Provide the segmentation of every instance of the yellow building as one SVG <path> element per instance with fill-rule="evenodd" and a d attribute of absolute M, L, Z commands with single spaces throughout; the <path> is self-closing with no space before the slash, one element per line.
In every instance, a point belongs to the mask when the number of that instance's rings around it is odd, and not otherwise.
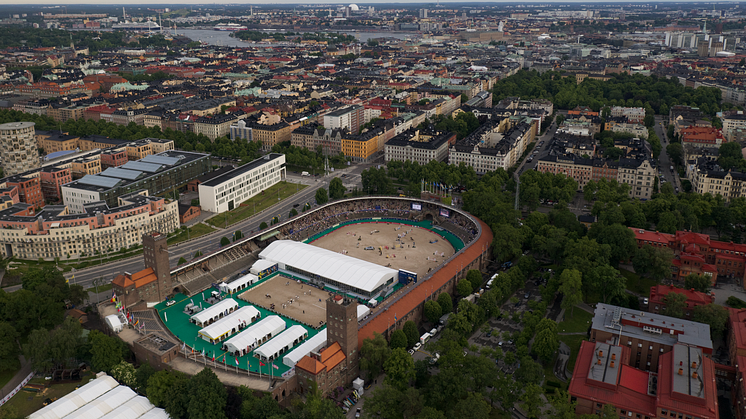
<path fill-rule="evenodd" d="M 134 161 L 139 160 L 146 156 L 154 154 L 152 149 L 151 142 L 146 140 L 140 140 L 135 142 L 127 144 L 126 149 L 127 153 L 127 157 L 129 161 Z"/>
<path fill-rule="evenodd" d="M 74 179 L 79 179 L 86 175 L 90 175 L 97 174 L 101 172 L 101 168 L 100 155 L 96 154 L 98 155 L 84 157 L 74 160 L 71 164 L 71 168 L 72 174 Z"/>
<path fill-rule="evenodd" d="M 61 134 L 57 132 L 38 132 L 35 136 L 37 143 L 37 147 L 43 149 L 46 154 L 60 151 L 77 150 L 79 137 Z"/>
<path fill-rule="evenodd" d="M 343 137 L 341 144 L 342 153 L 346 156 L 357 162 L 367 162 L 371 161 L 378 156 L 380 150 L 379 145 L 379 136 L 382 136 L 380 129 L 374 129 L 357 136 Z"/>

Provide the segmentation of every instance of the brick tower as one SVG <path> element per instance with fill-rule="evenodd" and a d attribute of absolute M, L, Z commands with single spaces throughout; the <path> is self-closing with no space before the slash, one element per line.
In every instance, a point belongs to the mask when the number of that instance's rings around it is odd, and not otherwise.
<path fill-rule="evenodd" d="M 145 267 L 152 268 L 157 278 L 157 285 L 159 300 L 162 301 L 171 293 L 172 286 L 167 240 L 167 235 L 154 231 L 143 235 L 143 251 Z"/>
<path fill-rule="evenodd" d="M 327 327 L 327 346 L 331 346 L 334 342 L 338 342 L 342 350 L 346 357 L 345 382 L 348 383 L 355 379 L 359 373 L 358 335 L 357 304 L 354 300 L 335 295 L 327 299 L 326 305 Z"/>

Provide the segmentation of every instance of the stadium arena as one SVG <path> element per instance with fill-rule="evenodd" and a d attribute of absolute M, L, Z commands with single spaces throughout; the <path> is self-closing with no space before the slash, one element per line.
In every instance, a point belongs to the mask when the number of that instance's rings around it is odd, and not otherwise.
<path fill-rule="evenodd" d="M 328 346 L 334 339 L 327 331 L 327 303 L 334 298 L 342 298 L 355 304 L 357 313 L 356 350 L 360 349 L 363 340 L 377 332 L 387 336 L 409 320 L 420 323 L 424 302 L 444 292 L 453 293 L 456 283 L 470 269 L 480 269 L 488 259 L 493 234 L 485 224 L 467 213 L 440 203 L 406 198 L 385 197 L 344 199 L 314 209 L 178 267 L 171 272 L 175 304 L 163 302 L 155 306 L 161 321 L 182 346 L 181 355 L 205 365 L 255 376 L 293 377 L 295 364 L 309 354 Z"/>

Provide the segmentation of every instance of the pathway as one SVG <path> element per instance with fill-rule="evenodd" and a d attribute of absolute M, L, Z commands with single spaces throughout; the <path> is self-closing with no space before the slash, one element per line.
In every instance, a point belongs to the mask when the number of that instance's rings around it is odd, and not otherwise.
<path fill-rule="evenodd" d="M 11 393 L 23 380 L 28 374 L 32 372 L 31 363 L 27 361 L 23 355 L 19 355 L 19 359 L 21 362 L 21 367 L 6 385 L 4 385 L 0 391 L 0 399 L 6 395 Z"/>

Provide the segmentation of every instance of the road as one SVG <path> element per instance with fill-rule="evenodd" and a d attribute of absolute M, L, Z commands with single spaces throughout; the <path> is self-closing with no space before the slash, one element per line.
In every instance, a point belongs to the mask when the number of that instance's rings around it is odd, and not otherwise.
<path fill-rule="evenodd" d="M 328 188 L 329 183 L 334 177 L 344 175 L 343 182 L 349 191 L 353 186 L 361 187 L 361 180 L 360 173 L 371 165 L 355 165 L 334 172 L 328 176 L 310 177 L 303 177 L 289 172 L 286 180 L 290 182 L 306 184 L 306 188 L 261 213 L 230 226 L 226 229 L 220 228 L 214 232 L 186 242 L 182 242 L 169 247 L 169 260 L 172 268 L 176 267 L 178 260 L 182 257 L 187 260 L 191 260 L 196 252 L 200 251 L 205 254 L 220 248 L 220 241 L 222 237 L 230 237 L 235 231 L 240 230 L 246 236 L 259 230 L 259 225 L 263 222 L 267 222 L 274 216 L 280 215 L 282 221 L 286 220 L 294 204 L 300 204 L 297 208 L 299 212 L 303 204 L 308 203 L 315 207 L 315 191 L 321 187 Z M 92 288 L 94 279 L 102 278 L 102 283 L 108 283 L 124 271 L 133 273 L 144 269 L 142 254 L 133 257 L 98 266 L 72 272 L 65 273 L 65 277 L 72 283 L 81 285 L 85 288 Z M 6 292 L 16 291 L 21 285 L 4 288 Z"/>
<path fill-rule="evenodd" d="M 656 134 L 661 141 L 662 149 L 658 159 L 659 163 L 659 176 L 663 175 L 666 181 L 672 182 L 676 191 L 681 191 L 681 184 L 678 173 L 675 169 L 672 173 L 670 169 L 672 163 L 667 155 L 666 148 L 670 142 L 666 135 L 667 128 L 666 123 L 666 116 L 656 116 L 654 128 Z"/>

